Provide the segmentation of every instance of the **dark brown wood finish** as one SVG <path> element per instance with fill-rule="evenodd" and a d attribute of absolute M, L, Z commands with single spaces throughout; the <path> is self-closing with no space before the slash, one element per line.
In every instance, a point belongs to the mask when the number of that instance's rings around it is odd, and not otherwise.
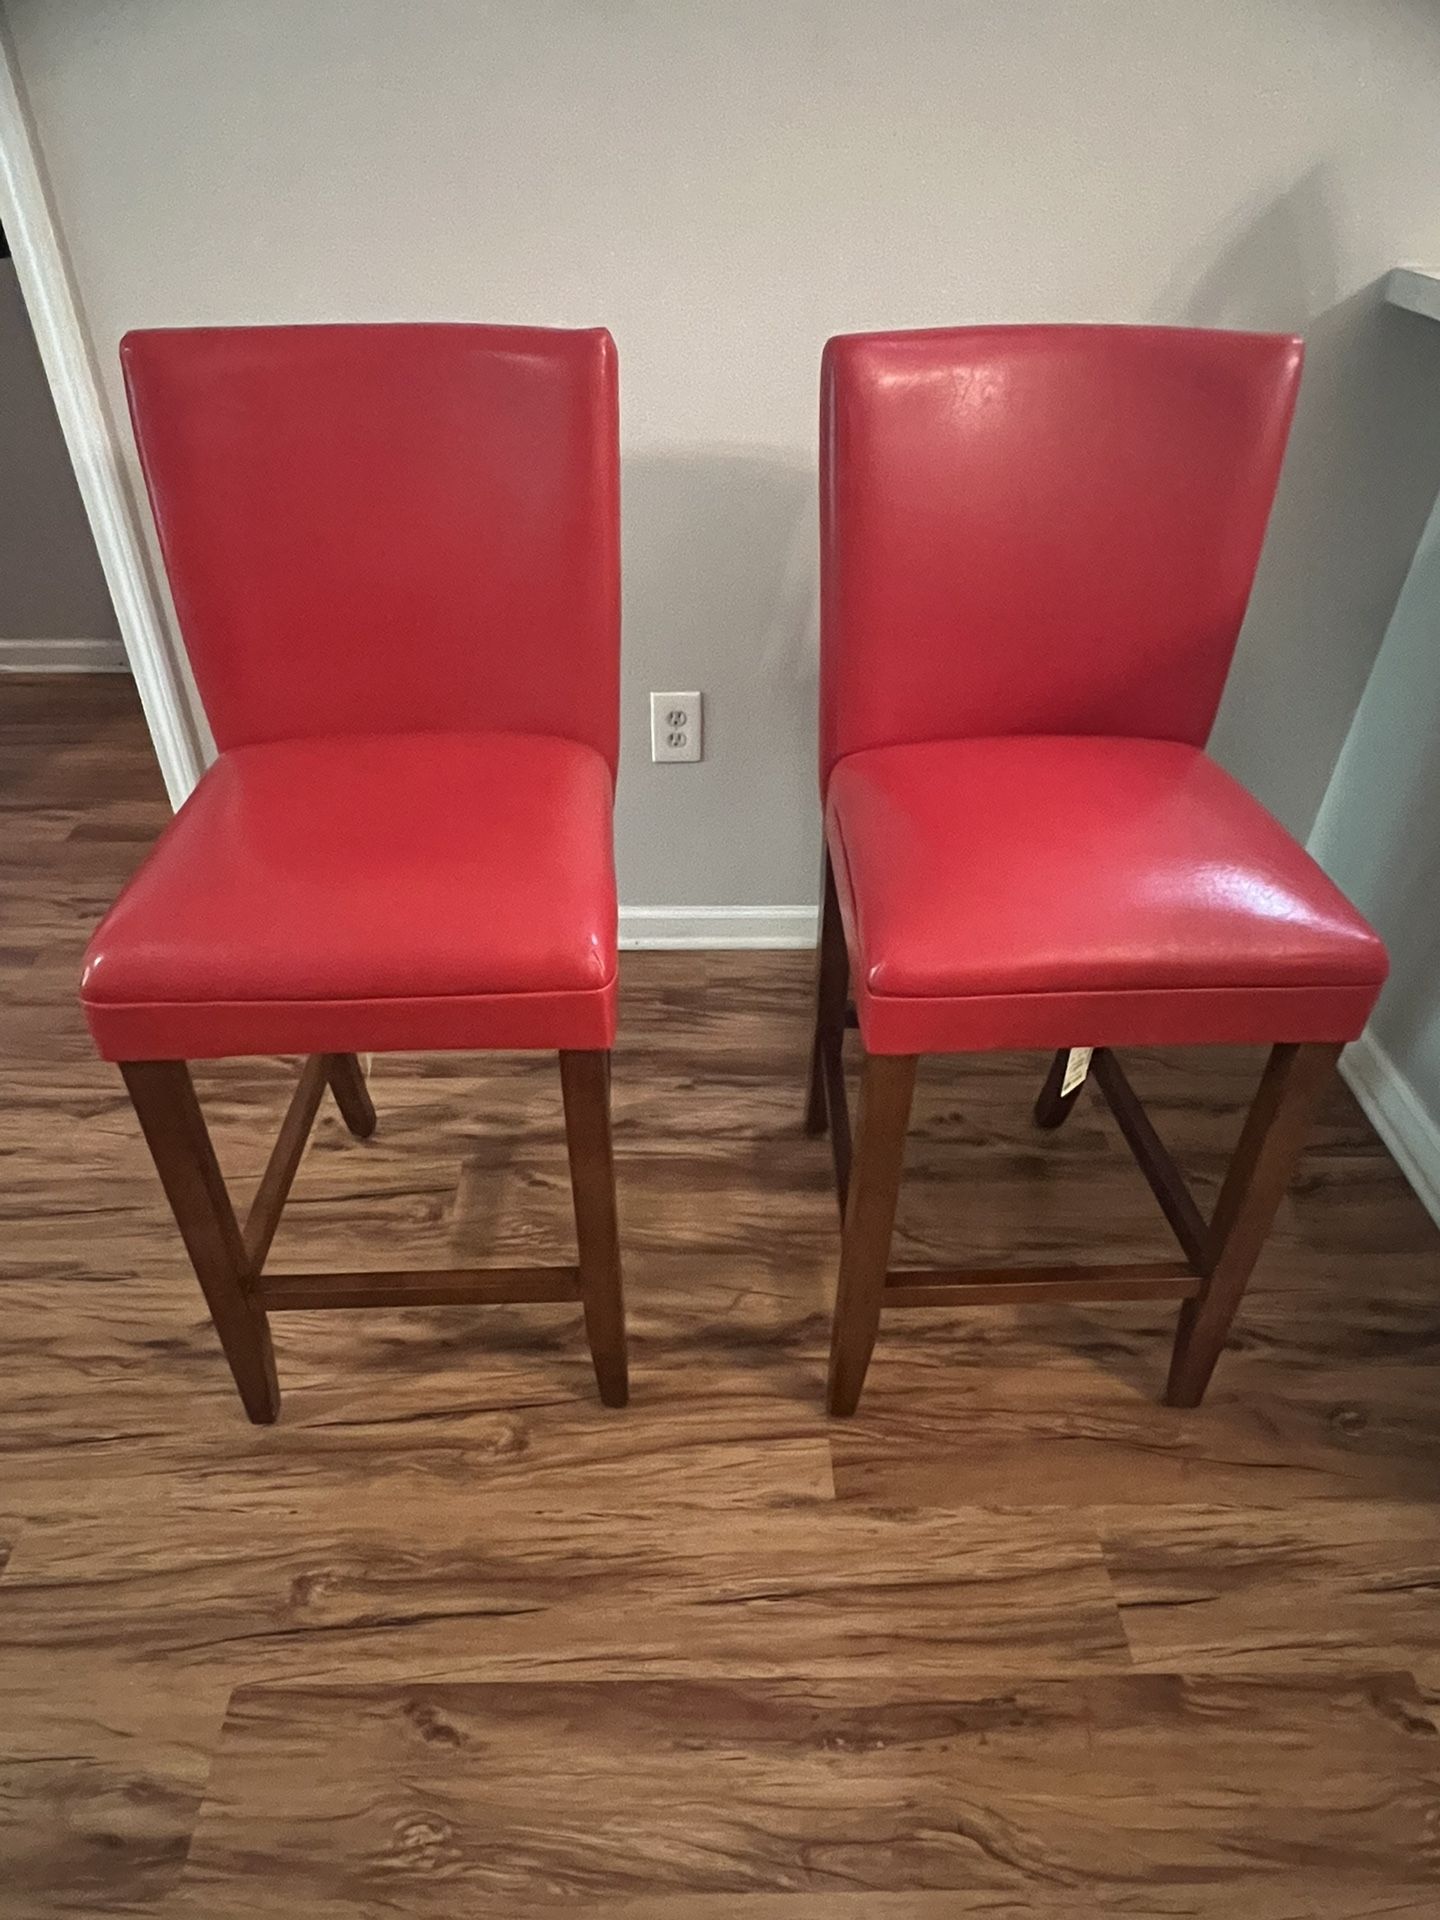
<path fill-rule="evenodd" d="M 327 1080 L 346 1125 L 352 1134 L 360 1138 L 369 1138 L 376 1129 L 377 1117 L 369 1092 L 364 1071 L 358 1058 L 353 1054 L 330 1054 L 323 1056 Z"/>
<path fill-rule="evenodd" d="M 185 1062 L 133 1062 L 121 1069 L 251 1420 L 274 1421 L 279 1403 L 266 1312 L 416 1306 L 529 1304 L 580 1299 L 602 1399 L 607 1406 L 625 1406 L 628 1395 L 623 1300 L 609 1121 L 610 1055 L 599 1050 L 559 1055 L 579 1250 L 579 1265 L 263 1274 L 264 1265 L 307 1146 L 325 1088 L 331 1085 L 348 1127 L 362 1137 L 375 1129 L 374 1111 L 356 1058 L 350 1055 L 317 1054 L 306 1060 L 240 1234 Z"/>
<path fill-rule="evenodd" d="M 1197 1298 L 1182 1309 L 1166 1395 L 1171 1406 L 1192 1407 L 1200 1403 L 1227 1338 L 1236 1311 L 1292 1175 L 1318 1106 L 1331 1080 L 1342 1047 L 1328 1044 L 1278 1045 L 1272 1050 L 1221 1191 L 1209 1232 L 1205 1266 L 1206 1284 Z"/>
<path fill-rule="evenodd" d="M 828 1404 L 831 1413 L 853 1414 L 863 1387 L 884 1306 L 925 1307 L 1180 1298 L 1182 1305 L 1166 1395 L 1169 1405 L 1192 1407 L 1200 1404 L 1341 1047 L 1288 1045 L 1274 1048 L 1232 1160 L 1212 1223 L 1206 1221 L 1112 1050 L 1096 1048 L 1089 1068 L 1180 1246 L 1187 1263 L 1050 1266 L 1030 1269 L 886 1270 L 906 1124 L 902 1116 L 898 1140 L 892 1130 L 901 1108 L 898 1093 L 883 1099 L 880 1124 L 864 1125 L 864 1092 L 855 1173 L 872 1195 L 853 1230 L 838 1156 L 836 1168 L 844 1215 L 840 1269 L 834 1311 Z M 1051 1131 L 1063 1124 L 1085 1083 L 1061 1095 L 1069 1049 L 1056 1053 L 1033 1111 L 1037 1124 Z M 848 1115 L 839 1043 L 833 1045 L 834 1072 L 821 1080 L 832 1131 L 848 1138 Z M 828 1065 L 831 1029 L 819 1010 L 836 967 L 825 959 L 823 930 L 812 1081 L 823 1052 Z M 891 1084 L 883 1055 L 866 1059 L 862 1088 Z"/>
<path fill-rule="evenodd" d="M 127 1062 L 120 1069 L 248 1416 L 256 1423 L 273 1423 L 279 1412 L 279 1388 L 268 1322 L 251 1289 L 251 1266 L 186 1064 L 180 1061 Z"/>
<path fill-rule="evenodd" d="M 877 1336 L 899 1190 L 917 1061 L 913 1056 L 870 1055 L 863 1068 L 856 1150 L 846 1201 L 826 1400 L 830 1413 L 848 1417 L 855 1410 Z"/>
<path fill-rule="evenodd" d="M 843 1211 L 850 1150 L 848 1119 L 843 1100 L 836 1101 L 836 1090 L 843 1094 L 842 1048 L 846 1029 L 849 970 L 848 957 L 831 862 L 827 849 L 822 861 L 820 929 L 816 960 L 815 1017 L 805 1124 L 807 1133 L 816 1137 L 835 1125 L 838 1106 L 844 1125 L 843 1157 L 838 1141 L 836 1149 L 837 1186 Z"/>
<path fill-rule="evenodd" d="M 248 1272 L 258 1276 L 265 1263 L 305 1150 L 329 1079 L 328 1055 L 310 1056 L 301 1073 L 246 1219 L 243 1235 Z"/>
<path fill-rule="evenodd" d="M 1026 1305 L 1052 1300 L 1071 1301 L 1131 1300 L 1189 1298 L 1199 1294 L 1204 1282 L 1187 1266 L 1174 1262 L 963 1270 L 892 1269 L 884 1278 L 883 1307 Z"/>
<path fill-rule="evenodd" d="M 608 1407 L 624 1407 L 628 1399 L 628 1367 L 610 1111 L 610 1055 L 604 1051 L 561 1051 L 560 1067 L 579 1258 L 580 1288 L 585 1320 L 601 1398 Z"/>
<path fill-rule="evenodd" d="M 554 1267 L 432 1269 L 260 1275 L 256 1283 L 257 1298 L 267 1311 L 357 1309 L 579 1302 L 582 1297 L 578 1267 Z"/>
<path fill-rule="evenodd" d="M 1067 1094 L 1061 1093 L 1070 1053 L 1070 1049 L 1060 1049 L 1055 1055 L 1034 1106 L 1033 1117 L 1036 1124 L 1047 1130 L 1058 1129 L 1072 1111 L 1084 1089 L 1083 1081 Z"/>
<path fill-rule="evenodd" d="M 1209 1244 L 1208 1227 L 1183 1178 L 1133 1090 L 1116 1055 L 1108 1049 L 1096 1049 L 1090 1069 L 1140 1169 L 1149 1184 L 1193 1271 L 1200 1274 L 1206 1270 Z"/>

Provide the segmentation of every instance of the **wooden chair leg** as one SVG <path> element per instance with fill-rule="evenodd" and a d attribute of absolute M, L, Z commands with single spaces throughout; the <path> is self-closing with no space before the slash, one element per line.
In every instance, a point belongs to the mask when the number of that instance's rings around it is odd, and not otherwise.
<path fill-rule="evenodd" d="M 1066 1095 L 1061 1090 L 1070 1053 L 1070 1049 L 1061 1049 L 1056 1054 L 1033 1109 L 1035 1124 L 1050 1131 L 1061 1126 L 1078 1100 L 1083 1088 L 1083 1082 Z"/>
<path fill-rule="evenodd" d="M 628 1399 L 626 1339 L 610 1117 L 610 1056 L 608 1051 L 561 1051 L 559 1060 L 576 1225 L 581 1292 L 586 1328 L 602 1402 L 611 1407 L 624 1407 Z"/>
<path fill-rule="evenodd" d="M 849 974 L 848 955 L 828 850 L 823 861 L 821 922 L 817 961 L 815 1024 L 805 1123 L 807 1135 L 824 1135 L 828 1124 L 827 1071 L 838 1072 L 844 1041 Z"/>
<path fill-rule="evenodd" d="M 849 1416 L 856 1410 L 878 1330 L 917 1063 L 916 1056 L 869 1055 L 864 1064 L 857 1130 L 846 1205 L 830 1356 L 827 1403 L 831 1415 Z"/>
<path fill-rule="evenodd" d="M 355 1137 L 367 1138 L 374 1134 L 377 1122 L 375 1110 L 368 1089 L 364 1072 L 355 1054 L 330 1054 L 325 1056 L 326 1078 L 347 1127 Z"/>
<path fill-rule="evenodd" d="M 249 1418 L 264 1425 L 275 1421 L 279 1410 L 279 1388 L 267 1318 L 251 1293 L 242 1238 L 186 1064 L 182 1061 L 123 1062 L 121 1071 Z"/>
<path fill-rule="evenodd" d="M 1181 1311 L 1166 1396 L 1169 1405 L 1188 1408 L 1200 1405 L 1251 1274 L 1290 1180 L 1313 1118 L 1342 1049 L 1332 1044 L 1285 1044 L 1273 1048 L 1221 1190 L 1209 1231 L 1204 1288 Z"/>

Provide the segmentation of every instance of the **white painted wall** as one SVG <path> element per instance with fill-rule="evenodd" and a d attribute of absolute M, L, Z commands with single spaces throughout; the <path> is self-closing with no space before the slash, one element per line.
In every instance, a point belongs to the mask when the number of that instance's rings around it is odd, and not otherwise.
<path fill-rule="evenodd" d="M 1440 6 L 1418 0 L 736 0 L 3 0 L 86 316 L 115 395 L 115 342 L 131 325 L 417 317 L 609 324 L 620 343 L 626 461 L 627 689 L 619 830 L 623 897 L 632 904 L 795 902 L 814 897 L 814 463 L 817 363 L 823 338 L 846 327 L 1013 320 L 1177 321 L 1301 329 L 1312 359 L 1273 537 L 1216 738 L 1217 752 L 1297 830 L 1309 828 L 1440 477 L 1440 388 L 1409 319 L 1381 307 L 1373 283 L 1395 260 L 1440 252 Z M 647 764 L 645 691 L 654 685 L 707 691 L 707 762 L 698 769 Z"/>

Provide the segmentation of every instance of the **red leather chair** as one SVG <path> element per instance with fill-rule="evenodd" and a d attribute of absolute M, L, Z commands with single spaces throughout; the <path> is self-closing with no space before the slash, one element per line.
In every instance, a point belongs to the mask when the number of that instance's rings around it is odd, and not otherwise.
<path fill-rule="evenodd" d="M 280 1309 L 502 1301 L 574 1301 L 582 1306 L 603 1401 L 625 1403 L 627 1374 L 609 1118 L 609 1054 L 616 1023 L 616 915 L 611 820 L 618 731 L 619 589 L 616 359 L 609 334 L 454 324 L 152 330 L 127 336 L 122 354 L 134 426 L 184 640 L 219 754 L 92 939 L 80 993 L 99 1051 L 119 1063 L 249 1417 L 271 1422 L 280 1404 L 267 1314 Z M 376 1124 L 357 1054 L 364 1050 L 541 1049 L 558 1051 L 579 1247 L 577 1267 L 267 1274 L 264 1261 L 327 1083 L 355 1135 Z M 223 1185 L 186 1061 L 274 1052 L 309 1056 L 243 1229 Z"/>
<path fill-rule="evenodd" d="M 1178 1406 L 1199 1404 L 1335 1058 L 1364 1025 L 1387 969 L 1380 941 L 1285 830 L 1204 753 L 1252 583 L 1292 413 L 1303 351 L 1297 339 L 1229 332 L 1107 327 L 994 327 L 847 336 L 829 341 L 823 360 L 821 748 L 827 858 L 808 1129 L 832 1134 L 844 1225 L 827 1397 L 833 1414 L 855 1411 L 884 1306 L 1172 1296 L 1183 1301 L 1166 1397 Z M 1058 1126 L 1077 1096 L 1069 1050 L 1095 1048 L 1092 1070 L 1180 1242 L 1179 1262 L 998 1271 L 889 1271 L 889 1252 L 917 1055 L 1003 1048 L 1058 1048 L 1035 1117 Z M 1251 1042 L 1274 1048 L 1211 1222 L 1205 1223 L 1110 1049 Z M 840 1050 L 848 1017 L 857 1022 L 866 1055 L 853 1161 Z"/>

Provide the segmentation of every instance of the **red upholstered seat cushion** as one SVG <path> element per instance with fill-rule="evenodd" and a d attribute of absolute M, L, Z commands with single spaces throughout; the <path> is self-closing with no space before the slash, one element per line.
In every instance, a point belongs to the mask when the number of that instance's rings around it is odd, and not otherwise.
<path fill-rule="evenodd" d="M 87 954 L 81 997 L 98 1046 L 110 1059 L 187 1058 L 276 1052 L 609 1047 L 615 1028 L 616 904 L 612 855 L 612 775 L 600 752 L 574 740 L 513 733 L 403 733 L 290 740 L 233 748 L 210 769 L 99 928 Z"/>
<path fill-rule="evenodd" d="M 1377 937 L 1281 824 L 1198 748 L 1171 741 L 1110 737 L 1024 736 L 935 741 L 856 751 L 834 767 L 827 793 L 827 834 L 849 942 L 862 1035 L 868 1050 L 889 1053 L 1080 1045 L 1347 1040 L 1360 1032 L 1386 973 L 1386 957 Z"/>

